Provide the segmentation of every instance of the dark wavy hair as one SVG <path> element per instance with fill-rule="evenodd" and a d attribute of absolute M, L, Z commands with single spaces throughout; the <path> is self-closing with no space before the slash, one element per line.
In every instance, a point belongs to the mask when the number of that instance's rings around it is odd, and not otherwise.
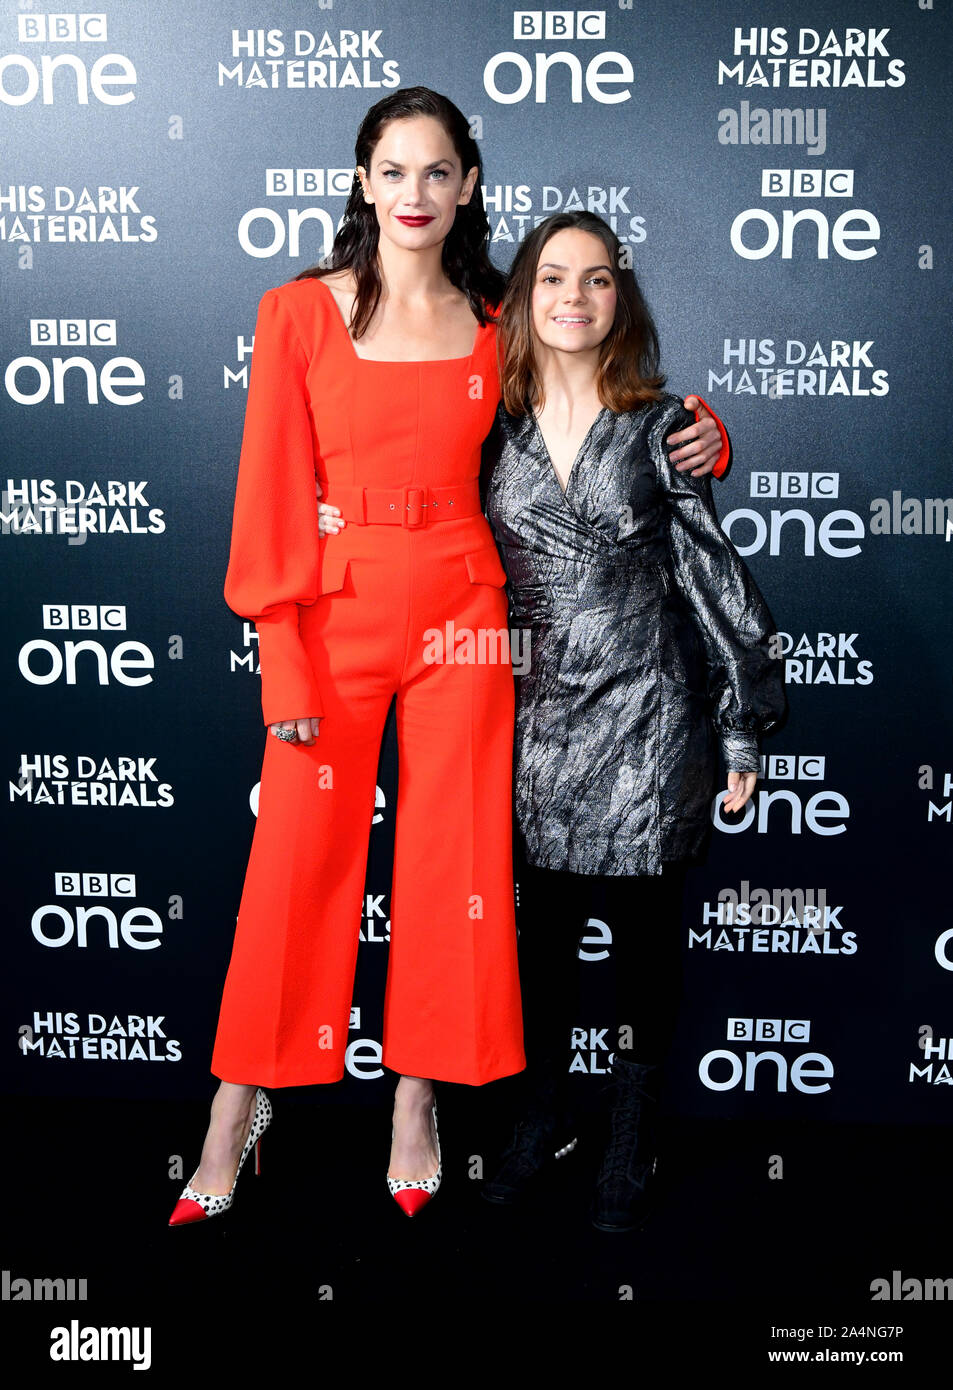
<path fill-rule="evenodd" d="M 448 98 L 423 86 L 396 89 L 371 107 L 360 124 L 355 145 L 355 164 L 370 172 L 372 155 L 389 121 L 430 115 L 442 123 L 461 162 L 463 175 L 475 165 L 479 175 L 468 203 L 457 207 L 454 223 L 442 246 L 442 266 L 451 283 L 465 293 L 480 326 L 495 318 L 487 309 L 495 309 L 502 297 L 506 282 L 504 275 L 489 261 L 488 247 L 490 229 L 482 194 L 483 167 L 480 152 L 464 115 Z M 349 325 L 353 338 L 361 338 L 378 305 L 382 287 L 377 255 L 379 230 L 375 207 L 364 200 L 361 182 L 356 171 L 343 219 L 330 253 L 317 264 L 299 273 L 293 279 L 321 278 L 334 270 L 351 269 L 357 287 Z"/>
<path fill-rule="evenodd" d="M 503 404 L 510 415 L 521 415 L 543 403 L 543 389 L 533 349 L 532 296 L 538 262 L 544 246 L 554 234 L 568 227 L 596 234 L 604 243 L 618 294 L 613 325 L 600 347 L 596 388 L 601 402 L 617 414 L 659 398 L 666 378 L 660 371 L 660 348 L 656 327 L 641 289 L 615 232 L 604 220 L 590 212 L 583 210 L 554 214 L 532 230 L 519 247 L 511 268 L 497 328 L 497 348 Z"/>

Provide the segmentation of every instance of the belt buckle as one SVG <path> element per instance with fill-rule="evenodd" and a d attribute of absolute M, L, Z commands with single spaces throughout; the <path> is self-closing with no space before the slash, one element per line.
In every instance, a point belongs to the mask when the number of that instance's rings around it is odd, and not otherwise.
<path fill-rule="evenodd" d="M 427 492 L 426 488 L 408 486 L 403 489 L 402 524 L 406 529 L 416 529 L 426 524 L 425 508 L 429 505 L 424 499 Z"/>

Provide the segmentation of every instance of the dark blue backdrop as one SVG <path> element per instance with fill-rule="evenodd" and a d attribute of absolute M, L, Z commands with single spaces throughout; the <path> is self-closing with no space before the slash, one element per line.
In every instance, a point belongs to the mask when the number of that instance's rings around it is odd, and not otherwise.
<path fill-rule="evenodd" d="M 568 11 L 583 33 L 520 32 L 510 5 L 450 6 L 431 0 L 183 7 L 158 0 L 110 7 L 87 31 L 44 30 L 45 16 L 8 11 L 0 23 L 0 91 L 8 137 L 2 185 L 4 494 L 7 874 L 6 1089 L 35 1094 L 204 1095 L 217 1010 L 254 822 L 253 799 L 264 741 L 253 645 L 221 596 L 257 299 L 327 252 L 349 188 L 357 123 L 387 88 L 422 83 L 448 94 L 472 120 L 483 151 L 494 260 L 505 269 L 525 228 L 562 207 L 592 206 L 626 238 L 660 326 L 671 390 L 706 394 L 731 430 L 735 465 L 715 490 L 724 525 L 750 565 L 790 643 L 788 724 L 765 748 L 769 760 L 744 828 L 716 829 L 706 867 L 692 871 L 681 930 L 688 976 L 670 1101 L 682 1114 L 782 1114 L 846 1120 L 943 1121 L 950 1115 L 944 1039 L 952 1034 L 953 939 L 945 939 L 953 761 L 949 715 L 950 411 L 945 399 L 949 288 L 949 26 L 930 6 L 844 3 L 627 6 Z M 367 887 L 372 907 L 359 964 L 354 1039 L 378 1040 L 397 769 L 391 735 L 385 741 Z M 613 1021 L 606 962 L 587 962 L 576 1066 L 584 1079 L 604 1069 Z M 376 1100 L 389 1081 L 365 1066 L 332 1094 Z M 767 894 L 752 930 L 718 897 Z M 803 895 L 829 909 L 819 936 L 803 925 Z M 286 194 L 276 170 L 305 172 Z"/>

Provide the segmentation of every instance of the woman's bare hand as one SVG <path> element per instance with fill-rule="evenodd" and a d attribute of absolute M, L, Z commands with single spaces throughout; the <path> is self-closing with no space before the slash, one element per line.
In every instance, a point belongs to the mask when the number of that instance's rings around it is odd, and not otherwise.
<path fill-rule="evenodd" d="M 747 803 L 754 791 L 758 774 L 754 772 L 745 772 L 729 771 L 727 779 L 728 792 L 722 803 L 722 812 L 737 812 Z"/>
<path fill-rule="evenodd" d="M 319 522 L 319 535 L 330 534 L 337 534 L 346 524 L 338 508 L 333 505 L 319 502 L 318 508 Z M 316 496 L 319 500 L 324 492 L 316 479 Z"/>
<path fill-rule="evenodd" d="M 298 741 L 303 744 L 313 744 L 319 734 L 320 716 L 294 720 L 289 720 L 269 725 L 269 732 L 277 737 L 277 730 L 296 728 L 298 735 Z"/>
<path fill-rule="evenodd" d="M 716 422 L 705 406 L 696 396 L 685 397 L 685 408 L 692 412 L 701 411 L 701 418 L 686 429 L 668 436 L 666 443 L 670 446 L 675 446 L 675 451 L 669 455 L 678 472 L 692 469 L 692 476 L 702 476 L 711 472 L 721 452 L 722 438 Z"/>

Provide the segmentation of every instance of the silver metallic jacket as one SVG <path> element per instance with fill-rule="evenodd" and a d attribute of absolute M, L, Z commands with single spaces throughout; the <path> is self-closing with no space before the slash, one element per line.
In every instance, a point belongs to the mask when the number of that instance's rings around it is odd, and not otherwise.
<path fill-rule="evenodd" d="M 727 770 L 759 770 L 759 736 L 776 727 L 786 709 L 781 658 L 770 655 L 774 621 L 752 576 L 719 525 L 708 475 L 697 479 L 670 464 L 665 438 L 694 422 L 679 398 L 665 393 L 661 401 L 621 415 L 603 408 L 578 451 L 564 495 L 533 414 L 511 417 L 501 404 L 483 450 L 484 507 L 506 567 L 517 697 L 514 779 L 516 818 L 530 864 L 584 874 L 661 874 L 663 862 L 695 858 L 706 840 L 716 785 L 718 744 Z M 528 670 L 520 662 L 520 639 L 528 649 Z"/>

